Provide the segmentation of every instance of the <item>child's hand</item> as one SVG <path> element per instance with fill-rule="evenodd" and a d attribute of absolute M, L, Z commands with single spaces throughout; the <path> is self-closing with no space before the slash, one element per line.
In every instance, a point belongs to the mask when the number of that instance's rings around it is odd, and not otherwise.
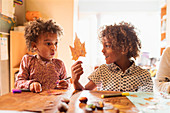
<path fill-rule="evenodd" d="M 57 87 L 59 89 L 67 89 L 68 87 L 69 86 L 67 81 L 65 80 L 58 80 Z"/>
<path fill-rule="evenodd" d="M 74 83 L 79 81 L 77 80 L 79 80 L 81 75 L 84 73 L 83 70 L 81 63 L 82 65 L 82 61 L 77 61 L 77 62 L 73 64 L 71 68 L 72 76 L 72 82 Z"/>
<path fill-rule="evenodd" d="M 34 92 L 35 91 L 37 93 L 41 92 L 42 90 L 41 84 L 38 82 L 34 82 L 30 84 L 30 91 Z"/>

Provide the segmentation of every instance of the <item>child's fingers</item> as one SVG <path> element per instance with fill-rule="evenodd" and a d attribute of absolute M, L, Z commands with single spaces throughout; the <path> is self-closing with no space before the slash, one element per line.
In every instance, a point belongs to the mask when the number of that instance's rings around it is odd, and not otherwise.
<path fill-rule="evenodd" d="M 33 92 L 34 92 L 34 83 L 31 83 L 30 86 L 30 91 Z"/>
<path fill-rule="evenodd" d="M 77 66 L 75 65 L 80 65 L 84 62 L 80 61 L 75 62 L 72 66 L 73 67 Z"/>
<path fill-rule="evenodd" d="M 67 86 L 57 86 L 58 89 L 67 89 L 69 87 Z"/>
<path fill-rule="evenodd" d="M 60 80 L 59 83 L 59 85 L 63 86 L 67 86 L 68 84 L 69 83 L 65 80 Z"/>
<path fill-rule="evenodd" d="M 62 84 L 66 84 L 68 82 L 65 80 L 59 80 L 59 85 Z"/>
<path fill-rule="evenodd" d="M 33 84 L 35 85 L 34 88 L 35 86 L 35 91 L 36 93 L 41 92 L 42 88 L 41 90 L 41 84 L 39 83 Z"/>
<path fill-rule="evenodd" d="M 78 68 L 73 71 L 74 73 L 78 73 L 83 72 L 83 68 L 81 67 Z"/>
<path fill-rule="evenodd" d="M 80 72 L 83 71 L 82 65 L 80 64 L 78 64 L 73 67 L 72 68 L 72 73 L 75 74 Z"/>
<path fill-rule="evenodd" d="M 30 91 L 34 92 L 35 91 L 37 93 L 42 91 L 41 84 L 37 82 L 34 82 L 30 84 Z"/>
<path fill-rule="evenodd" d="M 68 87 L 68 82 L 65 80 L 60 80 L 58 84 L 57 83 L 57 88 L 62 89 L 67 89 Z"/>

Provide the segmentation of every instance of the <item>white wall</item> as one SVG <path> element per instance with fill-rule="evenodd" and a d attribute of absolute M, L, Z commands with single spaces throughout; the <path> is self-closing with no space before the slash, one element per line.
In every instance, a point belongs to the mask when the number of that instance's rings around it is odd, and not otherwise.
<path fill-rule="evenodd" d="M 92 15 L 97 15 L 95 16 L 99 19 L 96 21 L 99 21 L 97 27 L 99 27 L 103 25 L 118 23 L 122 21 L 124 21 L 132 23 L 139 31 L 139 35 L 138 35 L 142 42 L 142 52 L 151 52 L 150 57 L 158 57 L 160 53 L 160 46 L 161 32 L 160 34 L 161 29 L 160 10 L 160 0 L 79 0 L 79 3 L 80 21 L 89 17 Z"/>

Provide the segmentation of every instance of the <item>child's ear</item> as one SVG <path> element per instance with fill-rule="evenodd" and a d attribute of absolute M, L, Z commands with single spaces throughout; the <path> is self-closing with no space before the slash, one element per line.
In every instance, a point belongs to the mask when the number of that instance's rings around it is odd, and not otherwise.
<path fill-rule="evenodd" d="M 33 42 L 32 41 L 31 46 L 34 52 L 37 50 L 36 44 L 37 43 Z"/>
<path fill-rule="evenodd" d="M 128 49 L 126 49 L 120 53 L 122 53 L 122 54 L 126 55 L 128 53 Z"/>

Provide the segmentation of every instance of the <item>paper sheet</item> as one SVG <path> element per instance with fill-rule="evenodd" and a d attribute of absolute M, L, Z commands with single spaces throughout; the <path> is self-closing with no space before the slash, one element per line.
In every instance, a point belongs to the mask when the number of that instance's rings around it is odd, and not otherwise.
<path fill-rule="evenodd" d="M 1 46 L 0 44 L 1 54 L 0 55 L 2 56 L 0 57 L 2 61 L 3 60 L 8 60 L 8 42 L 7 38 L 1 37 L 0 38 L 0 42 Z"/>

